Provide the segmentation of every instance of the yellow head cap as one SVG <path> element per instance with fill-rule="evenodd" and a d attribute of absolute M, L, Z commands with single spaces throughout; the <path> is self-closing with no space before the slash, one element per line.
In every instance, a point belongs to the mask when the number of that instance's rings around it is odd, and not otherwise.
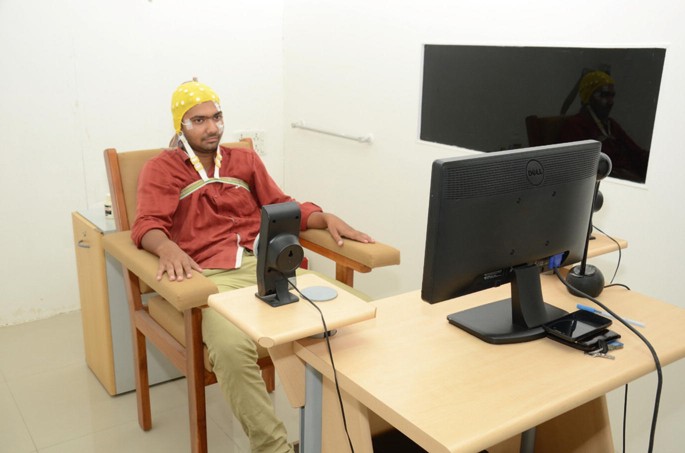
<path fill-rule="evenodd" d="M 581 80 L 579 88 L 579 93 L 582 104 L 587 104 L 595 90 L 603 86 L 614 84 L 614 79 L 606 73 L 602 71 L 594 71 L 586 74 Z"/>
<path fill-rule="evenodd" d="M 188 110 L 195 106 L 208 101 L 212 101 L 219 105 L 220 100 L 217 94 L 210 88 L 206 85 L 199 82 L 195 79 L 180 85 L 172 95 L 171 110 L 172 110 L 173 122 L 176 133 L 181 133 L 181 124 L 183 117 Z"/>

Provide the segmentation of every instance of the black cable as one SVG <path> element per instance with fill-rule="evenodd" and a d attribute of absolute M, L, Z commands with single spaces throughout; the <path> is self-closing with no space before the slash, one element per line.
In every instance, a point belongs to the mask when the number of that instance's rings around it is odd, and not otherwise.
<path fill-rule="evenodd" d="M 619 287 L 623 287 L 624 289 L 631 290 L 627 285 L 619 283 L 614 283 L 612 284 L 606 285 L 604 286 L 605 290 L 607 288 L 618 286 Z"/>
<path fill-rule="evenodd" d="M 622 439 L 623 449 L 623 453 L 625 453 L 626 449 L 626 433 L 627 413 L 628 393 L 628 389 L 629 385 L 625 383 L 624 401 L 623 422 Z"/>
<path fill-rule="evenodd" d="M 554 268 L 554 273 L 558 278 L 569 290 L 574 295 L 588 299 L 596 304 L 625 326 L 643 341 L 652 355 L 654 360 L 658 378 L 656 394 L 650 434 L 648 453 L 653 451 L 654 438 L 655 434 L 663 380 L 661 365 L 657 354 L 650 342 L 638 331 L 621 317 L 597 299 L 582 292 L 572 287 L 560 274 L 558 268 Z"/>
<path fill-rule="evenodd" d="M 334 363 L 332 351 L 330 343 L 330 335 L 325 320 L 324 316 L 320 308 L 299 290 L 295 284 L 289 279 L 287 279 L 291 287 L 305 300 L 315 307 L 318 312 L 319 312 L 324 330 L 323 335 L 326 342 L 333 372 L 334 382 L 338 399 L 340 406 L 344 428 L 350 449 L 351 452 L 354 453 L 354 449 L 348 429 L 344 407 L 338 381 L 336 368 Z"/>
<path fill-rule="evenodd" d="M 593 228 L 614 242 L 617 246 L 618 254 L 618 258 L 615 270 L 611 280 L 609 284 L 604 286 L 604 289 L 615 286 L 619 286 L 629 290 L 631 289 L 627 285 L 619 283 L 613 283 L 617 275 L 621 263 L 622 249 L 618 241 L 614 238 L 593 224 Z M 629 384 L 625 384 L 622 431 L 622 437 L 623 453 L 625 453 L 626 445 L 627 416 L 628 394 Z"/>
<path fill-rule="evenodd" d="M 613 275 L 610 281 L 610 285 L 613 284 L 615 278 L 616 278 L 621 262 L 622 255 L 622 251 L 621 247 L 619 243 L 616 239 L 609 235 L 599 228 L 593 224 L 593 228 L 598 231 L 611 240 L 617 245 L 618 253 L 618 258 L 615 270 Z"/>

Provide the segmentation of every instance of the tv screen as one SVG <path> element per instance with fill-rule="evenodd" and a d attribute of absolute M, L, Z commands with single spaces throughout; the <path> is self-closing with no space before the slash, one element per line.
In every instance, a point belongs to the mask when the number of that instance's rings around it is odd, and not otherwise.
<path fill-rule="evenodd" d="M 613 170 L 610 177 L 640 183 L 646 180 L 661 79 L 666 53 L 665 48 L 603 48 L 510 46 L 428 45 L 424 47 L 423 79 L 420 136 L 422 140 L 487 152 L 590 139 L 603 142 L 603 152 L 613 160 Z"/>
<path fill-rule="evenodd" d="M 544 303 L 540 291 L 540 274 L 542 270 L 578 262 L 583 254 L 591 216 L 601 144 L 592 140 L 435 160 L 432 170 L 421 298 L 428 302 L 435 303 L 511 282 L 512 298 L 472 310 L 449 321 L 491 343 L 504 343 L 531 340 L 545 335 L 540 324 L 562 316 L 564 312 Z"/>

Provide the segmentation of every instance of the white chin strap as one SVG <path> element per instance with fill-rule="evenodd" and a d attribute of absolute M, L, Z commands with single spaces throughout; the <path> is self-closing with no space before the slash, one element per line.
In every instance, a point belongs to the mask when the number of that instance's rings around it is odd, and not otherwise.
<path fill-rule="evenodd" d="M 179 139 L 183 144 L 186 151 L 195 169 L 201 177 L 203 181 L 208 181 L 209 179 L 205 169 L 199 159 L 196 155 L 183 133 L 181 132 L 179 135 Z M 222 156 L 219 150 L 218 145 L 215 154 L 215 162 L 214 173 L 213 177 L 218 179 L 220 176 L 220 171 Z"/>

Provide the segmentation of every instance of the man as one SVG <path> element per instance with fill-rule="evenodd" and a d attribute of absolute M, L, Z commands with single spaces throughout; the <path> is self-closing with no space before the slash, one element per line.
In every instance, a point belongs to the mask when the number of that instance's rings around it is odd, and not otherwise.
<path fill-rule="evenodd" d="M 581 102 L 581 108 L 579 113 L 564 120 L 560 134 L 560 141 L 564 142 L 587 139 L 599 140 L 602 144 L 602 151 L 612 159 L 612 176 L 637 182 L 645 182 L 649 153 L 636 144 L 632 139 L 614 119 L 609 116 L 613 107 L 615 94 L 614 79 L 608 74 L 602 71 L 593 71 L 584 75 L 579 86 L 579 94 Z"/>
<path fill-rule="evenodd" d="M 172 95 L 172 114 L 179 147 L 164 151 L 145 165 L 139 177 L 137 214 L 132 230 L 132 239 L 139 246 L 160 257 L 157 279 L 167 278 L 178 283 L 192 276 L 191 270 L 201 272 L 216 283 L 220 291 L 256 284 L 256 258 L 252 252 L 254 241 L 259 231 L 261 206 L 294 200 L 282 192 L 269 175 L 260 159 L 253 150 L 219 147 L 224 127 L 219 97 L 207 86 L 194 80 L 183 84 Z M 202 332 L 217 379 L 224 395 L 247 435 L 253 452 L 276 453 L 292 451 L 282 422 L 277 418 L 259 373 L 256 346 L 245 334 L 212 309 L 203 310 Z M 343 237 L 369 244 L 374 241 L 371 237 L 354 229 L 333 214 L 325 213 L 314 203 L 301 203 L 301 228 L 327 229 L 339 246 L 343 246 Z"/>

